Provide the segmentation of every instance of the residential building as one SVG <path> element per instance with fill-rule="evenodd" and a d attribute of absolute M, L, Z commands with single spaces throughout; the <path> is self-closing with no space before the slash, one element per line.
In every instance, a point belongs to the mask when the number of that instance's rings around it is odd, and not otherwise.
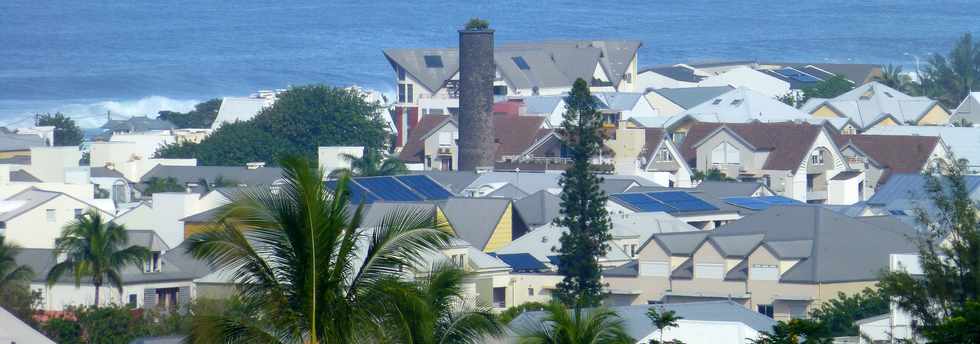
<path fill-rule="evenodd" d="M 358 159 L 364 156 L 364 146 L 334 146 L 326 147 L 322 146 L 318 148 L 318 163 L 319 167 L 324 173 L 328 175 L 334 171 L 342 169 L 350 169 L 353 159 Z"/>
<path fill-rule="evenodd" d="M 677 304 L 617 306 L 611 308 L 623 322 L 626 333 L 635 340 L 637 344 L 654 342 L 654 340 L 675 341 L 692 344 L 748 344 L 761 337 L 763 332 L 770 332 L 776 323 L 773 319 L 749 310 L 733 301 L 706 301 Z M 517 331 L 532 330 L 542 322 L 546 314 L 540 311 L 522 313 L 509 324 Z M 679 317 L 675 327 L 665 328 L 662 335 L 646 315 L 650 309 L 656 309 L 659 313 L 670 311 Z M 517 337 L 509 337 L 504 343 L 517 343 Z M 591 310 L 585 309 L 585 315 Z"/>
<path fill-rule="evenodd" d="M 31 152 L 32 148 L 50 146 L 53 142 L 35 134 L 26 134 L 0 133 L 0 158 L 10 158 L 20 156 L 31 156 Z"/>
<path fill-rule="evenodd" d="M 139 133 L 163 131 L 170 131 L 176 129 L 176 126 L 168 121 L 156 118 L 152 119 L 145 116 L 134 116 L 123 120 L 116 120 L 110 119 L 100 128 L 110 134 L 125 133 Z"/>
<path fill-rule="evenodd" d="M 153 139 L 154 136 L 143 136 L 145 140 L 141 142 L 127 141 L 93 142 L 89 144 L 90 166 L 110 168 L 120 172 L 127 180 L 137 181 L 153 168 L 158 165 L 177 166 L 197 166 L 197 159 L 164 159 L 152 158 L 156 150 L 170 138 L 166 136 L 158 136 L 162 141 Z"/>
<path fill-rule="evenodd" d="M 923 126 L 878 126 L 864 133 L 866 134 L 879 135 L 899 135 L 906 136 L 911 135 L 940 137 L 947 147 L 953 154 L 956 159 L 966 159 L 968 167 L 971 173 L 976 173 L 980 172 L 980 134 L 980 128 L 974 127 Z"/>
<path fill-rule="evenodd" d="M 248 97 L 224 97 L 215 119 L 210 128 L 210 129 L 215 130 L 226 123 L 233 123 L 239 121 L 246 121 L 251 119 L 264 109 L 274 104 L 277 98 L 278 94 L 285 90 L 261 91 Z"/>
<path fill-rule="evenodd" d="M 654 234 L 651 239 L 640 244 L 636 260 L 617 268 L 604 271 L 603 281 L 612 290 L 630 290 L 631 304 L 664 303 L 678 303 L 713 300 L 730 300 L 778 320 L 806 317 L 809 311 L 823 302 L 836 298 L 838 293 L 853 294 L 876 284 L 881 270 L 888 268 L 890 254 L 916 252 L 915 229 L 894 217 L 884 216 L 854 218 L 828 210 L 818 205 L 776 205 L 711 231 Z"/>
<path fill-rule="evenodd" d="M 579 78 L 589 81 L 593 91 L 634 92 L 637 65 L 637 51 L 642 43 L 635 41 L 558 41 L 552 42 L 502 44 L 494 47 L 494 58 L 497 76 L 494 82 L 494 94 L 498 96 L 517 96 L 558 95 L 569 91 L 574 81 Z M 458 106 L 459 51 L 455 48 L 436 48 L 432 49 L 387 49 L 383 52 L 395 71 L 397 100 L 391 115 L 397 129 L 396 147 L 407 143 L 410 132 L 424 115 L 445 115 L 455 113 Z"/>
<path fill-rule="evenodd" d="M 760 181 L 778 194 L 804 202 L 838 204 L 850 204 L 859 201 L 859 190 L 863 189 L 864 177 L 863 173 L 852 171 L 834 140 L 834 135 L 827 126 L 788 122 L 780 123 L 755 123 L 695 123 L 690 127 L 681 146 L 682 154 L 695 169 L 701 171 L 717 169 L 729 177 L 744 181 Z"/>
<path fill-rule="evenodd" d="M 884 210 L 891 214 L 899 216 L 915 216 L 917 208 L 924 210 L 930 215 L 935 215 L 937 210 L 927 189 L 927 178 L 920 173 L 913 173 L 909 174 L 893 174 L 885 184 L 880 186 L 878 190 L 866 203 L 871 208 Z M 965 188 L 970 198 L 976 201 L 980 201 L 980 176 L 974 175 L 965 175 Z"/>
<path fill-rule="evenodd" d="M 541 190 L 515 200 L 513 204 L 514 211 L 519 214 L 531 231 L 539 227 L 551 224 L 560 216 L 560 205 L 561 199 L 556 195 L 545 190 Z"/>
<path fill-rule="evenodd" d="M 924 338 L 916 334 L 916 320 L 907 312 L 898 307 L 897 303 L 891 302 L 888 313 L 854 321 L 861 335 L 857 339 L 859 344 L 869 344 L 887 342 L 927 342 Z M 891 254 L 889 262 L 889 271 L 900 271 L 905 272 L 920 279 L 924 274 L 918 254 Z"/>
<path fill-rule="evenodd" d="M 282 169 L 277 167 L 265 167 L 265 163 L 249 163 L 244 166 L 176 166 L 159 164 L 151 169 L 139 179 L 140 183 L 136 186 L 140 191 L 145 190 L 146 184 L 154 178 L 164 179 L 173 177 L 179 185 L 185 186 L 189 190 L 197 192 L 206 192 L 215 187 L 229 185 L 213 185 L 220 181 L 240 187 L 269 186 L 277 185 L 282 179 Z M 207 181 L 210 185 L 202 185 L 202 180 Z"/>
<path fill-rule="evenodd" d="M 688 64 L 693 68 L 710 75 L 720 74 L 735 68 L 746 67 L 762 71 L 783 69 L 790 67 L 794 69 L 822 79 L 829 78 L 832 74 L 841 76 L 855 85 L 861 85 L 872 81 L 881 74 L 881 66 L 873 64 L 825 63 L 786 62 L 772 61 L 726 61 L 724 62 L 696 63 Z"/>
<path fill-rule="evenodd" d="M 613 216 L 628 214 L 658 212 L 664 212 L 699 229 L 708 230 L 742 218 L 744 211 L 720 200 L 711 198 L 699 193 L 688 191 L 680 191 L 691 189 L 671 188 L 655 188 L 651 191 L 646 188 L 633 188 L 629 192 L 610 194 L 606 209 Z"/>
<path fill-rule="evenodd" d="M 600 158 L 600 163 L 611 164 L 615 173 L 621 175 L 634 175 L 641 176 L 663 186 L 689 187 L 693 184 L 691 180 L 693 173 L 690 167 L 684 163 L 685 159 L 672 141 L 668 137 L 663 129 L 657 128 L 631 128 L 628 121 L 622 121 L 616 129 L 607 131 L 606 139 L 603 144 L 608 152 Z"/>
<path fill-rule="evenodd" d="M 898 173 L 920 173 L 934 166 L 939 166 L 940 161 L 946 161 L 949 150 L 939 137 L 925 136 L 877 135 L 840 135 L 835 137 L 835 141 L 846 159 L 850 168 L 864 172 L 866 181 L 862 190 L 860 200 L 865 200 L 871 196 L 877 188 L 886 182 L 890 175 Z"/>
<path fill-rule="evenodd" d="M 980 125 L 980 92 L 970 92 L 953 112 L 950 118 L 950 123 L 959 124 L 970 124 L 967 126 L 973 126 Z"/>
<path fill-rule="evenodd" d="M 771 98 L 773 98 L 786 95 L 790 93 L 790 84 L 780 79 L 748 67 L 737 67 L 719 74 L 708 77 L 699 82 L 697 86 L 704 87 L 730 86 L 736 88 L 747 88 Z"/>
<path fill-rule="evenodd" d="M 658 116 L 676 116 L 693 107 L 706 102 L 734 89 L 732 86 L 719 86 L 715 87 L 695 87 L 673 88 L 660 88 L 647 90 L 645 97 L 647 100 L 656 111 Z"/>
<path fill-rule="evenodd" d="M 654 89 L 669 88 L 681 88 L 696 87 L 698 83 L 710 75 L 709 74 L 687 65 L 680 64 L 669 65 L 649 67 L 641 69 L 638 74 L 636 86 L 637 91 Z"/>
<path fill-rule="evenodd" d="M 925 97 L 912 97 L 876 81 L 859 86 L 852 90 L 832 99 L 810 98 L 800 109 L 816 117 L 827 118 L 847 118 L 855 123 L 857 132 L 844 132 L 850 134 L 866 131 L 874 127 L 904 125 L 947 125 L 950 121 L 950 114 L 938 102 Z"/>
<path fill-rule="evenodd" d="M 114 214 L 83 200 L 70 195 L 58 192 L 46 191 L 31 187 L 13 195 L 0 202 L 0 232 L 5 236 L 7 241 L 28 248 L 54 248 L 55 239 L 61 235 L 63 227 L 76 219 L 90 209 L 101 213 L 107 220 L 112 218 Z"/>

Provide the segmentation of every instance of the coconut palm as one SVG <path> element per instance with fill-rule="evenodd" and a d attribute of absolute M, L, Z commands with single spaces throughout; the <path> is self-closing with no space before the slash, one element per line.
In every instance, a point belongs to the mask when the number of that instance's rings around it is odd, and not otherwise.
<path fill-rule="evenodd" d="M 421 212 L 397 211 L 385 215 L 370 229 L 362 228 L 362 207 L 351 207 L 346 175 L 337 183 L 336 192 L 330 193 L 322 181 L 323 172 L 315 169 L 307 160 L 289 157 L 282 161 L 284 183 L 274 192 L 269 189 L 245 189 L 219 211 L 218 221 L 214 226 L 190 237 L 188 250 L 193 256 L 208 262 L 215 268 L 230 272 L 238 286 L 238 294 L 249 317 L 233 317 L 222 314 L 197 315 L 188 338 L 192 343 L 348 343 L 372 340 L 389 311 L 388 307 L 393 301 L 379 290 L 398 284 L 402 268 L 418 266 L 423 256 L 447 245 L 449 234 L 431 215 Z"/>
<path fill-rule="evenodd" d="M 20 248 L 13 244 L 5 242 L 5 236 L 0 235 L 0 291 L 13 289 L 17 285 L 29 282 L 33 274 L 31 268 L 25 265 L 18 265 L 14 258 Z"/>
<path fill-rule="evenodd" d="M 407 169 L 404 163 L 396 158 L 391 156 L 386 156 L 384 152 L 376 149 L 365 149 L 363 156 L 359 157 L 349 154 L 343 153 L 341 157 L 350 162 L 351 168 L 346 168 L 338 169 L 331 172 L 330 176 L 335 178 L 345 174 L 362 177 L 395 175 L 405 173 Z"/>
<path fill-rule="evenodd" d="M 647 316 L 651 321 L 652 324 L 658 329 L 660 337 L 659 343 L 663 343 L 664 329 L 674 327 L 678 327 L 678 321 L 684 318 L 675 315 L 677 314 L 672 310 L 665 310 L 661 309 L 659 310 L 655 307 L 651 307 L 647 312 Z"/>
<path fill-rule="evenodd" d="M 437 265 L 422 278 L 415 282 L 408 282 L 383 291 L 388 295 L 398 295 L 393 298 L 392 313 L 385 322 L 386 326 L 392 329 L 392 337 L 399 342 L 423 344 L 449 344 L 482 343 L 489 337 L 500 336 L 503 332 L 503 325 L 499 322 L 489 306 L 483 305 L 473 305 L 474 301 L 465 299 L 462 284 L 467 274 L 462 270 L 451 265 Z"/>
<path fill-rule="evenodd" d="M 572 310 L 566 309 L 561 303 L 553 302 L 546 307 L 545 314 L 541 321 L 527 327 L 517 329 L 520 336 L 519 343 L 524 344 L 631 344 L 636 341 L 626 333 L 622 319 L 613 311 L 607 308 L 596 308 L 585 310 L 578 308 Z"/>
<path fill-rule="evenodd" d="M 64 256 L 65 259 L 51 268 L 47 275 L 47 284 L 51 286 L 66 273 L 73 276 L 76 287 L 80 286 L 82 278 L 90 278 L 95 288 L 95 300 L 94 305 L 98 307 L 100 299 L 100 288 L 107 283 L 121 293 L 123 281 L 119 271 L 128 265 L 141 266 L 151 253 L 147 248 L 135 245 L 123 248 L 128 239 L 124 226 L 118 224 L 105 222 L 100 212 L 91 209 L 64 227 L 61 236 L 55 240 L 54 256 Z"/>
<path fill-rule="evenodd" d="M 924 71 L 923 80 L 923 87 L 928 96 L 935 98 L 948 108 L 956 107 L 971 91 L 980 90 L 980 44 L 974 44 L 971 33 L 965 33 L 946 57 L 939 54 L 934 54 L 930 57 L 929 62 Z"/>
<path fill-rule="evenodd" d="M 880 75 L 874 77 L 874 80 L 884 85 L 903 92 L 909 92 L 911 88 L 910 86 L 911 80 L 908 76 L 902 74 L 902 66 L 895 66 L 890 64 L 883 67 Z"/>

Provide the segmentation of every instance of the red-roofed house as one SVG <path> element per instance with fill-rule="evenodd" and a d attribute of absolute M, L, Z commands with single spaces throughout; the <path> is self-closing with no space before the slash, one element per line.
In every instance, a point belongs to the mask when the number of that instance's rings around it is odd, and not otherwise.
<path fill-rule="evenodd" d="M 940 137 L 932 136 L 874 135 L 836 135 L 835 140 L 851 168 L 864 171 L 866 175 L 866 181 L 864 193 L 865 199 L 869 198 L 876 190 L 878 186 L 883 185 L 892 174 L 920 173 L 938 161 L 945 161 L 949 150 Z"/>

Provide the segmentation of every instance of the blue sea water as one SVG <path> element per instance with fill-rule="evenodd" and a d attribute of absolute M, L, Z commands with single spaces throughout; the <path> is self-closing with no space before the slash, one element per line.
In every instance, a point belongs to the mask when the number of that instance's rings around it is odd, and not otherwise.
<path fill-rule="evenodd" d="M 392 47 L 439 47 L 456 45 L 456 29 L 473 15 L 491 20 L 498 42 L 570 38 L 641 39 L 640 65 L 734 59 L 891 63 L 912 66 L 913 60 L 905 52 L 924 58 L 929 52 L 945 52 L 964 31 L 980 35 L 980 21 L 976 15 L 977 0 L 916 1 L 912 0 L 710 1 L 575 1 L 561 0 L 429 1 L 235 0 L 118 1 L 98 0 L 0 0 L 0 124 L 23 125 L 34 112 L 63 111 L 90 125 L 97 125 L 107 111 L 123 116 L 153 114 L 162 109 L 186 110 L 199 100 L 309 83 L 356 84 L 389 92 L 393 75 L 380 50 Z"/>

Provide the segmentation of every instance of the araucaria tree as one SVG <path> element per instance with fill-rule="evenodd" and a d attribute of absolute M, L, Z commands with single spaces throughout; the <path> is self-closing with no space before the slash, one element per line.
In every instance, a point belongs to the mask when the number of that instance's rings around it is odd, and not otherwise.
<path fill-rule="evenodd" d="M 939 176 L 935 171 L 927 175 L 926 189 L 931 199 L 931 207 L 917 210 L 918 223 L 924 227 L 924 236 L 919 243 L 919 258 L 923 276 L 913 276 L 904 271 L 890 272 L 884 275 L 880 283 L 884 292 L 893 297 L 899 307 L 909 312 L 921 324 L 915 329 L 930 342 L 945 343 L 974 343 L 980 341 L 980 305 L 977 298 L 980 287 L 980 235 L 977 219 L 977 203 L 971 199 L 965 176 L 969 172 L 965 159 L 952 164 L 944 165 Z"/>
<path fill-rule="evenodd" d="M 556 225 L 568 228 L 560 239 L 558 271 L 565 277 L 557 286 L 557 295 L 564 304 L 577 307 L 597 306 L 602 298 L 601 270 L 597 259 L 609 250 L 607 242 L 610 238 L 610 221 L 606 207 L 607 196 L 599 187 L 603 179 L 592 170 L 591 159 L 599 153 L 603 142 L 602 129 L 602 118 L 595 108 L 596 104 L 585 80 L 579 79 L 574 83 L 571 93 L 566 99 L 567 107 L 559 133 L 572 158 L 572 166 L 563 173 L 560 179 L 562 188 L 559 218 L 555 220 Z"/>
<path fill-rule="evenodd" d="M 89 210 L 77 219 L 65 226 L 60 237 L 56 239 L 54 252 L 56 256 L 64 255 L 64 260 L 52 267 L 47 276 L 47 285 L 52 285 L 67 273 L 73 277 L 76 287 L 80 285 L 83 278 L 90 279 L 95 288 L 95 306 L 98 307 L 100 300 L 100 287 L 107 283 L 121 293 L 123 281 L 119 270 L 128 265 L 141 266 L 150 253 L 147 248 L 135 245 L 123 248 L 128 239 L 125 228 L 121 225 L 105 222 L 101 214 L 95 210 Z"/>

